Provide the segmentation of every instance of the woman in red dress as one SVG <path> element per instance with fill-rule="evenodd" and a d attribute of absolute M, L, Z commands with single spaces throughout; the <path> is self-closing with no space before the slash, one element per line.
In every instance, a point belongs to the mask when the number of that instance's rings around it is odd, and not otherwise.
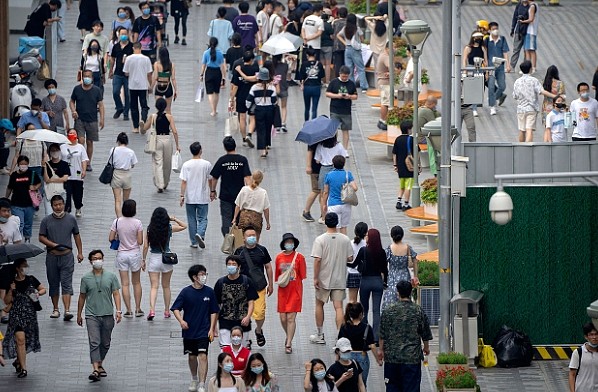
<path fill-rule="evenodd" d="M 278 310 L 281 322 L 286 335 L 285 346 L 285 351 L 288 355 L 292 353 L 292 341 L 295 333 L 296 325 L 296 314 L 302 310 L 303 288 L 302 280 L 306 279 L 306 265 L 304 256 L 295 250 L 299 244 L 299 240 L 291 233 L 287 233 L 283 235 L 280 245 L 282 252 L 277 255 L 275 262 L 275 280 L 278 282 L 280 275 L 290 268 L 293 268 L 290 279 L 286 287 L 278 287 Z"/>

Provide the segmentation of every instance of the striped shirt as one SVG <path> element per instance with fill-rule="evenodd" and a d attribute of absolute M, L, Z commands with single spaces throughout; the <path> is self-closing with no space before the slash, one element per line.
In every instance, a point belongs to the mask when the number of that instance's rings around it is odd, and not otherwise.
<path fill-rule="evenodd" d="M 249 109 L 254 103 L 258 106 L 268 106 L 275 105 L 277 101 L 276 89 L 273 84 L 267 84 L 266 90 L 263 89 L 263 84 L 258 81 L 258 83 L 254 84 L 251 88 L 248 95 L 246 101 L 246 105 Z"/>

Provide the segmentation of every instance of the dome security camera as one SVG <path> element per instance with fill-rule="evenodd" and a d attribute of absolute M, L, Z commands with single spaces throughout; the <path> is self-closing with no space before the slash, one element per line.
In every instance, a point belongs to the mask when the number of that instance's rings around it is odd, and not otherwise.
<path fill-rule="evenodd" d="M 503 191 L 499 190 L 494 194 L 492 196 L 489 203 L 489 210 L 491 214 L 491 217 L 494 222 L 499 225 L 505 225 L 511 221 L 512 217 L 513 203 L 510 195 Z"/>

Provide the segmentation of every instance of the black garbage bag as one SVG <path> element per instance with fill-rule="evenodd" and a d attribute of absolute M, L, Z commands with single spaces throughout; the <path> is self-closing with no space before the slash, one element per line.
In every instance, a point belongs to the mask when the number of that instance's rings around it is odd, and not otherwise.
<path fill-rule="evenodd" d="M 492 345 L 497 356 L 498 362 L 498 366 L 507 368 L 516 367 L 525 367 L 530 366 L 533 356 L 533 351 L 531 342 L 528 336 L 522 332 L 514 330 L 507 326 L 503 326 L 495 338 Z"/>

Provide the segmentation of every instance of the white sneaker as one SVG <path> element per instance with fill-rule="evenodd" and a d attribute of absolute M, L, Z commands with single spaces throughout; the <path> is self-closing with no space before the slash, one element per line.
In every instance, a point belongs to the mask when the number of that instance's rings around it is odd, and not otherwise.
<path fill-rule="evenodd" d="M 197 232 L 195 235 L 195 238 L 197 242 L 199 247 L 203 249 L 205 248 L 205 243 L 202 237 Z"/>
<path fill-rule="evenodd" d="M 474 109 L 473 111 L 473 115 L 474 117 L 478 117 L 478 113 L 477 110 Z"/>
<path fill-rule="evenodd" d="M 197 390 L 197 392 L 206 392 L 206 389 L 203 387 L 199 387 Z"/>
<path fill-rule="evenodd" d="M 190 392 L 194 392 L 198 391 L 198 384 L 199 382 L 195 380 L 192 380 L 190 384 L 188 389 Z"/>
<path fill-rule="evenodd" d="M 490 115 L 496 115 L 497 113 L 497 111 L 496 107 L 491 107 L 490 110 Z"/>
<path fill-rule="evenodd" d="M 321 217 L 318 219 L 318 223 L 321 224 L 325 224 L 325 221 L 323 217 Z"/>
<path fill-rule="evenodd" d="M 310 337 L 309 338 L 311 343 L 318 344 L 325 344 L 324 334 L 323 333 L 321 334 L 315 333 L 317 334 L 310 335 Z"/>
<path fill-rule="evenodd" d="M 75 217 L 76 215 L 76 217 L 80 217 L 82 216 L 82 212 L 81 209 L 76 209 Z"/>

